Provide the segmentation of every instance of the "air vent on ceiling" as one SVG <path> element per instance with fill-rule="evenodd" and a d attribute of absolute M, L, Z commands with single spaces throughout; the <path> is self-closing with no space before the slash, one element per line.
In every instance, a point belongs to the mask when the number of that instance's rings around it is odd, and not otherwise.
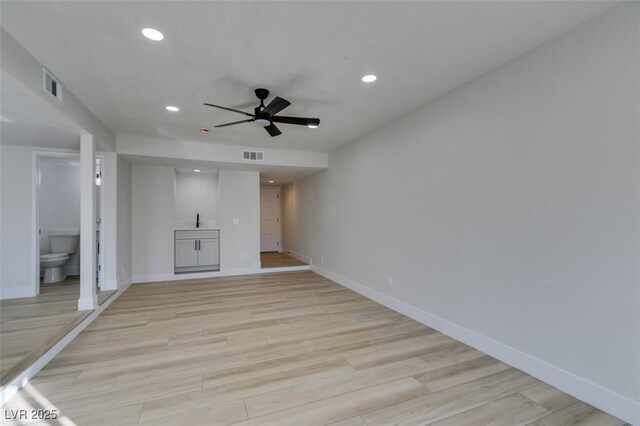
<path fill-rule="evenodd" d="M 253 151 L 243 150 L 243 160 L 252 161 L 263 161 L 264 157 L 264 152 L 260 151 Z"/>
<path fill-rule="evenodd" d="M 50 71 L 43 67 L 43 82 L 44 90 L 62 102 L 62 96 L 63 86 L 58 80 Z"/>

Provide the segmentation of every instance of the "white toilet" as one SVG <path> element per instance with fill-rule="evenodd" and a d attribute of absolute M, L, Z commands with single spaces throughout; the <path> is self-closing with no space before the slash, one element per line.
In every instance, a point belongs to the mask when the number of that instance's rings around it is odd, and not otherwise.
<path fill-rule="evenodd" d="M 45 254 L 40 256 L 40 265 L 44 270 L 44 274 L 43 283 L 56 283 L 65 280 L 66 276 L 64 271 L 64 267 L 69 259 L 69 255 L 75 254 L 77 252 L 79 240 L 79 233 L 63 232 L 51 232 L 49 235 L 52 254 Z"/>

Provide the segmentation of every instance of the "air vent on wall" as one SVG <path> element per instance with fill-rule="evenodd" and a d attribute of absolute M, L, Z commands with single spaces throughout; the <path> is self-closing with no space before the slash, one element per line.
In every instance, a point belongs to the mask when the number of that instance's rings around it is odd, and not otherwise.
<path fill-rule="evenodd" d="M 62 85 L 54 75 L 50 71 L 43 67 L 43 82 L 44 90 L 62 102 L 62 92 L 63 88 Z"/>
<path fill-rule="evenodd" d="M 253 151 L 243 150 L 243 160 L 252 161 L 263 161 L 264 157 L 264 152 L 260 151 Z"/>

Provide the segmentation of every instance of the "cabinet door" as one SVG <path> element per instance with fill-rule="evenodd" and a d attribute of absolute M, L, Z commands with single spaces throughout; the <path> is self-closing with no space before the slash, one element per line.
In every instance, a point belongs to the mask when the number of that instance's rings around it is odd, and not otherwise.
<path fill-rule="evenodd" d="M 199 266 L 214 265 L 219 265 L 219 250 L 218 239 L 199 239 L 198 264 Z"/>
<path fill-rule="evenodd" d="M 175 267 L 187 267 L 196 266 L 198 263 L 198 253 L 196 245 L 197 244 L 195 239 L 186 239 L 182 240 L 175 240 Z"/>

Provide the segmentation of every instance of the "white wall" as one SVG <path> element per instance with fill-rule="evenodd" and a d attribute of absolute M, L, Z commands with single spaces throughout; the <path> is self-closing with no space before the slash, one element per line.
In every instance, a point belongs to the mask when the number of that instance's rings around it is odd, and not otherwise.
<path fill-rule="evenodd" d="M 200 214 L 201 227 L 218 227 L 218 177 L 217 173 L 193 172 L 186 172 L 176 171 L 175 189 L 174 218 L 176 228 L 191 228 L 195 227 L 196 219 L 196 213 Z"/>
<path fill-rule="evenodd" d="M 626 3 L 475 79 L 369 135 L 330 154 L 329 168 L 284 188 L 284 248 L 312 257 L 316 269 L 389 303 L 401 306 L 453 334 L 505 359 L 629 421 L 640 423 L 640 200 L 640 3 Z"/>
<path fill-rule="evenodd" d="M 328 153 L 262 148 L 253 148 L 246 146 L 214 144 L 203 142 L 178 140 L 162 138 L 153 138 L 124 135 L 117 135 L 117 153 L 122 154 L 151 157 L 191 160 L 196 161 L 211 161 L 225 164 L 229 166 L 237 165 L 248 166 L 284 166 L 316 169 L 327 167 Z M 256 149 L 264 152 L 264 161 L 253 163 L 243 160 L 242 153 L 243 149 Z"/>
<path fill-rule="evenodd" d="M 39 214 L 40 240 L 40 254 L 52 253 L 50 245 L 49 232 L 80 232 L 80 175 L 79 158 L 74 162 L 60 163 L 41 158 L 40 166 Z M 79 275 L 80 271 L 79 258 L 79 247 L 78 252 L 72 255 L 65 266 L 66 275 Z"/>
<path fill-rule="evenodd" d="M 132 188 L 131 192 L 132 206 L 132 272 L 134 276 L 149 277 L 152 281 L 154 276 L 162 277 L 168 275 L 173 275 L 174 261 L 174 169 L 169 167 L 139 165 L 135 164 L 132 168 Z"/>
<path fill-rule="evenodd" d="M 56 150 L 51 148 L 2 145 L 0 149 L 0 176 L 0 197 L 2 208 L 0 219 L 1 254 L 0 261 L 0 299 L 34 297 L 32 275 L 35 268 L 35 260 L 32 255 L 32 229 L 34 225 L 32 216 L 35 212 L 32 202 L 32 172 L 34 153 L 45 155 L 66 154 L 78 155 L 77 151 Z M 116 204 L 110 198 L 107 190 L 103 223 L 106 229 L 104 241 L 106 252 L 115 252 L 115 224 Z M 107 185 L 115 183 L 115 168 L 109 166 L 112 153 L 103 153 L 107 158 L 107 168 L 104 173 L 110 173 L 105 181 Z M 109 273 L 109 259 L 105 257 L 105 280 L 113 279 Z M 125 212 L 118 216 L 127 217 Z"/>
<path fill-rule="evenodd" d="M 221 270 L 248 270 L 260 267 L 260 212 L 259 173 L 255 172 L 235 171 L 223 171 L 219 172 L 220 225 L 220 248 Z M 237 224 L 234 224 L 234 219 L 237 219 Z"/>
<path fill-rule="evenodd" d="M 132 167 L 130 163 L 118 156 L 117 161 L 117 242 L 116 266 L 118 287 L 122 286 L 130 281 L 132 277 Z"/>
<path fill-rule="evenodd" d="M 189 274 L 174 275 L 174 230 L 176 225 L 174 197 L 183 198 L 176 192 L 184 190 L 191 192 L 184 197 L 190 198 L 192 188 L 184 188 L 190 181 L 183 181 L 176 186 L 176 172 L 170 167 L 133 164 L 132 169 L 132 270 L 134 282 L 144 282 L 177 279 L 186 279 L 197 275 Z M 218 217 L 220 231 L 220 274 L 226 274 L 244 272 L 259 272 L 260 263 L 259 250 L 259 174 L 255 172 L 233 171 L 221 171 L 217 177 L 218 187 L 217 191 L 219 200 Z M 205 190 L 212 181 L 204 179 L 195 183 L 199 186 L 205 184 Z M 233 224 L 233 218 L 238 219 L 239 224 Z M 187 227 L 195 227 L 193 220 Z M 209 273 L 210 276 L 221 275 L 216 273 Z"/>
<path fill-rule="evenodd" d="M 20 147 L 2 145 L 0 158 L 1 162 L 0 172 L 2 211 L 0 227 L 1 255 L 0 298 L 4 299 L 33 296 L 32 270 L 35 266 L 31 251 L 31 220 L 31 150 Z"/>

